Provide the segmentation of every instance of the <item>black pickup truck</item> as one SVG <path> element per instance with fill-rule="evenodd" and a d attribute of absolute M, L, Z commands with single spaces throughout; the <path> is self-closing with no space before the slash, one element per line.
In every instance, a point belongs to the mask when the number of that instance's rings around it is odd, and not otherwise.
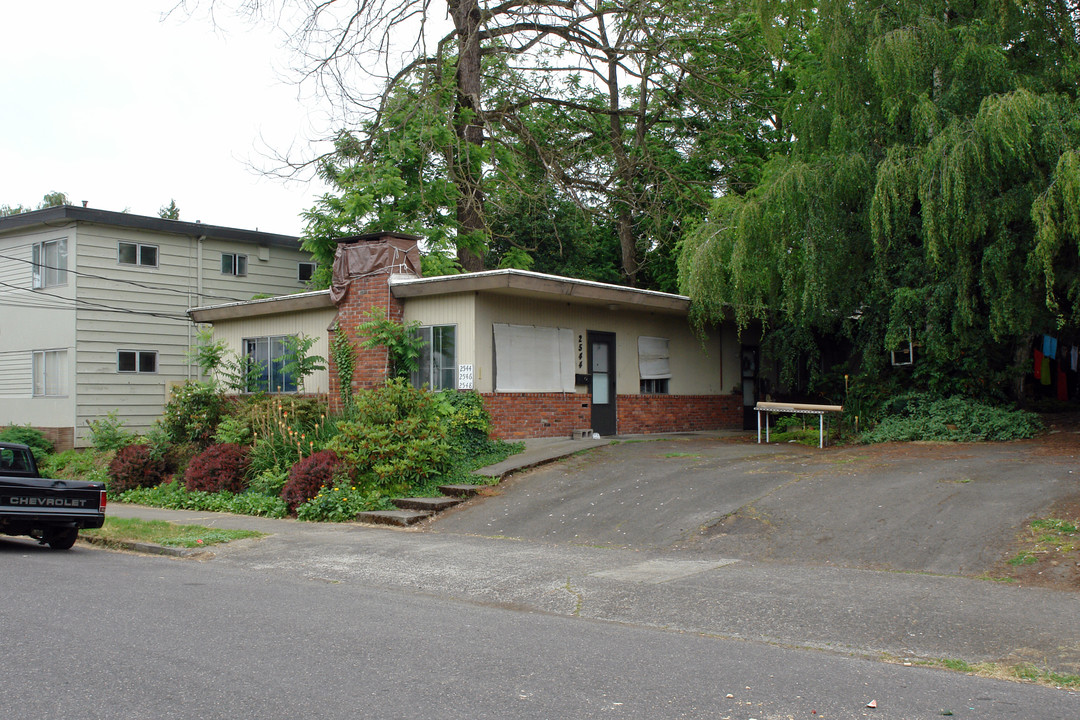
<path fill-rule="evenodd" d="M 46 479 L 40 477 L 32 452 L 26 445 L 0 442 L 0 534 L 27 535 L 54 549 L 69 549 L 74 544 L 80 528 L 100 528 L 104 522 L 106 503 L 104 483 Z"/>

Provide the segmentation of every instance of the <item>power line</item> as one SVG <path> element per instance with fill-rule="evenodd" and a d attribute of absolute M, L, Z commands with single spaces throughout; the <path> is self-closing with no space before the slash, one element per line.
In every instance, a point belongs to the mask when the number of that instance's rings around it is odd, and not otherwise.
<path fill-rule="evenodd" d="M 23 288 L 0 281 L 0 286 L 27 292 L 33 292 L 34 296 L 51 297 L 73 305 L 62 306 L 61 309 L 75 309 L 79 307 L 107 312 L 152 317 L 187 323 L 191 322 L 187 315 L 182 316 L 164 313 L 157 313 L 149 311 L 142 311 L 112 306 L 76 298 L 70 298 L 41 291 L 29 291 Z"/>
<path fill-rule="evenodd" d="M 192 292 L 169 287 L 108 277 L 71 269 L 65 267 L 53 266 L 42 263 L 35 263 L 30 260 L 0 253 L 0 258 L 20 262 L 42 268 L 67 272 L 77 276 L 134 286 L 139 288 L 173 293 L 190 296 Z M 221 300 L 232 302 L 242 302 L 244 298 L 196 293 L 201 298 Z"/>

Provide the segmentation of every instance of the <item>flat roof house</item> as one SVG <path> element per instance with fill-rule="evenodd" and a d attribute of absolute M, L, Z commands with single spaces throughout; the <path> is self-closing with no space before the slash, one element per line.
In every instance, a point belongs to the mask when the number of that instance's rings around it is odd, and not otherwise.
<path fill-rule="evenodd" d="M 87 424 L 115 409 L 131 430 L 145 430 L 160 415 L 172 387 L 198 372 L 185 358 L 196 331 L 185 311 L 195 305 L 251 298 L 257 294 L 279 295 L 302 290 L 316 267 L 296 237 L 80 207 L 62 206 L 0 218 L 0 419 L 0 424 L 29 424 L 47 431 L 59 448 L 87 445 Z"/>
<path fill-rule="evenodd" d="M 417 237 L 384 233 L 339 239 L 332 289 L 279 298 L 197 307 L 188 312 L 197 323 L 213 323 L 215 336 L 240 354 L 250 354 L 255 341 L 302 333 L 315 337 L 344 332 L 356 345 L 358 328 L 372 308 L 397 322 L 416 322 L 428 343 L 413 382 L 437 388 L 473 389 L 482 395 L 492 416 L 495 436 L 511 438 L 567 436 L 585 429 L 603 435 L 733 428 L 743 426 L 743 405 L 739 343 L 733 326 L 715 327 L 703 341 L 693 333 L 687 320 L 688 297 L 518 270 L 499 270 L 429 278 L 420 277 Z M 386 375 L 386 350 L 359 350 L 352 383 L 356 389 L 381 384 Z M 308 380 L 314 387 L 329 389 L 331 402 L 338 402 L 337 372 L 331 361 L 329 370 Z"/>

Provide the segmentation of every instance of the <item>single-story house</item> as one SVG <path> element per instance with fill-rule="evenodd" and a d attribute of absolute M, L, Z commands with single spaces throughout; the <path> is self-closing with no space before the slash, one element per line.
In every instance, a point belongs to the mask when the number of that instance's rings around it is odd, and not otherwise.
<path fill-rule="evenodd" d="M 273 362 L 273 349 L 285 336 L 302 334 L 318 339 L 312 351 L 328 359 L 329 369 L 305 379 L 304 392 L 329 394 L 331 404 L 339 402 L 338 375 L 329 352 L 329 335 L 343 332 L 357 345 L 357 328 L 373 309 L 396 321 L 419 324 L 419 333 L 428 340 L 414 384 L 479 392 L 492 416 L 495 436 L 506 438 L 557 437 L 588 431 L 604 435 L 737 428 L 743 425 L 744 405 L 756 398 L 744 393 L 746 348 L 741 347 L 733 324 L 712 328 L 705 339 L 697 336 L 688 323 L 688 297 L 519 270 L 498 270 L 428 278 L 421 277 L 417 237 L 382 233 L 339 239 L 332 289 L 280 297 L 195 308 L 188 311 L 195 323 L 212 323 L 214 335 L 239 354 Z M 386 379 L 386 349 L 358 350 L 352 381 L 355 389 L 374 386 Z"/>

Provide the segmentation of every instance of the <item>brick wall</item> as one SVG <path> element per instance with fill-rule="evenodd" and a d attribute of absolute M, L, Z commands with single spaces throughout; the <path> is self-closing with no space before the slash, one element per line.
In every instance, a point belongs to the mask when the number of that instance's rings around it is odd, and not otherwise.
<path fill-rule="evenodd" d="M 74 427 L 36 427 L 54 446 L 54 452 L 60 452 L 74 448 Z"/>
<path fill-rule="evenodd" d="M 570 437 L 573 430 L 590 428 L 591 399 L 589 395 L 572 393 L 495 393 L 481 395 L 492 420 L 492 437 L 504 439 L 515 439 L 549 437 Z"/>
<path fill-rule="evenodd" d="M 617 400 L 618 434 L 637 434 L 742 428 L 742 395 L 700 396 L 676 395 L 618 395 Z M 591 428 L 591 399 L 589 395 L 566 393 L 497 393 L 481 395 L 492 420 L 492 436 L 510 440 L 545 437 L 570 437 L 573 430 Z"/>
<path fill-rule="evenodd" d="M 617 397 L 618 430 L 619 434 L 629 434 L 729 429 L 742 429 L 743 418 L 742 395 L 651 395 L 643 394 L 638 395 L 621 395 Z"/>
<path fill-rule="evenodd" d="M 403 304 L 391 295 L 389 284 L 389 269 L 364 277 L 351 280 L 345 295 L 338 304 L 338 311 L 335 320 L 339 332 L 345 332 L 352 342 L 356 356 L 352 385 L 354 391 L 381 385 L 386 379 L 388 352 L 384 347 L 365 349 L 358 344 L 364 337 L 358 330 L 358 326 L 369 319 L 367 314 L 371 308 L 378 308 L 384 316 L 401 323 L 403 317 Z M 331 412 L 341 410 L 340 391 L 340 380 L 332 354 L 329 352 L 329 398 Z M 335 333 L 330 333 L 331 342 Z"/>

